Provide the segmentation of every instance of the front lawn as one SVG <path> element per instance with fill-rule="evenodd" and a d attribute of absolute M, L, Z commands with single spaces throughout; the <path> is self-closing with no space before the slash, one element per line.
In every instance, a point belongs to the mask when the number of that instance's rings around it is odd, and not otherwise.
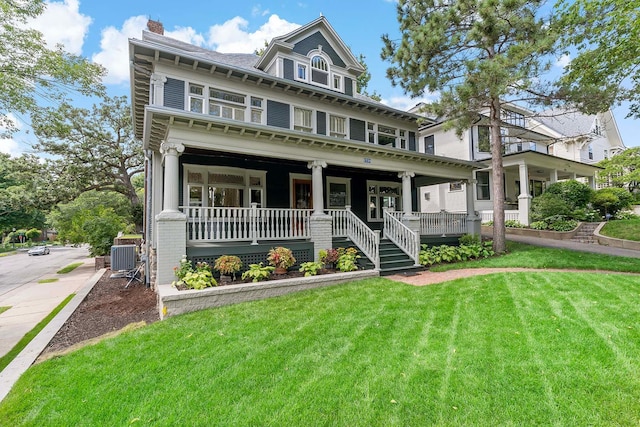
<path fill-rule="evenodd" d="M 637 241 L 640 241 L 640 219 L 629 219 L 627 220 L 612 220 L 606 223 L 604 227 L 601 229 L 600 233 L 605 236 L 615 238 Z"/>
<path fill-rule="evenodd" d="M 528 272 L 483 276 L 423 287 L 414 287 L 380 278 L 178 316 L 29 368 L 0 407 L 0 420 L 7 425 L 263 425 L 286 426 L 552 425 L 638 425 L 640 417 L 640 339 L 640 277 L 614 274 Z"/>

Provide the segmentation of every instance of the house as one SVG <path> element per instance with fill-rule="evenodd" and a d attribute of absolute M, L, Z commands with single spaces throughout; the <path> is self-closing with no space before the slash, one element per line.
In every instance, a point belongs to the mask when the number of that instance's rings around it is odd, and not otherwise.
<path fill-rule="evenodd" d="M 593 127 L 606 122 L 602 119 L 594 118 L 578 122 L 576 116 L 562 116 L 555 114 L 544 117 L 512 104 L 505 104 L 501 112 L 501 129 L 503 149 L 505 212 L 505 220 L 513 220 L 528 225 L 530 221 L 531 200 L 542 193 L 549 184 L 562 180 L 580 179 L 595 189 L 595 176 L 600 168 L 592 164 L 606 154 L 613 155 L 622 144 L 612 116 L 608 114 L 606 121 L 609 125 L 607 133 L 612 136 L 610 142 L 604 143 Z M 473 196 L 468 196 L 465 186 L 455 182 L 420 188 L 420 211 L 427 212 L 444 210 L 451 212 L 466 211 L 465 202 L 471 197 L 484 223 L 493 220 L 493 205 L 489 121 L 486 115 L 480 114 L 475 124 L 458 137 L 454 131 L 445 131 L 442 122 L 428 123 L 422 126 L 419 133 L 418 150 L 426 154 L 448 156 L 470 161 L 478 161 L 487 164 L 484 169 L 474 171 L 474 181 Z M 574 124 L 571 128 L 559 124 Z M 593 154 L 593 159 L 589 159 L 589 153 Z M 417 111 L 420 106 L 416 106 L 413 111 Z"/>
<path fill-rule="evenodd" d="M 146 242 L 149 253 L 150 276 L 157 285 L 174 281 L 173 269 L 185 253 L 191 260 L 213 262 L 220 254 L 238 254 L 245 264 L 264 261 L 269 248 L 280 244 L 291 248 L 299 263 L 317 259 L 319 250 L 333 247 L 337 239 L 349 238 L 348 244 L 357 246 L 373 267 L 382 270 L 416 265 L 420 240 L 479 232 L 479 222 L 470 203 L 468 212 L 430 215 L 418 213 L 417 186 L 454 181 L 470 185 L 473 171 L 481 164 L 418 151 L 418 115 L 385 106 L 356 92 L 356 79 L 364 69 L 323 16 L 288 34 L 273 39 L 260 57 L 253 54 L 224 54 L 168 38 L 159 22 L 150 21 L 141 38 L 129 40 L 133 120 L 136 136 L 142 139 L 147 161 Z M 391 244 L 409 259 L 399 262 L 380 254 L 383 244 Z"/>

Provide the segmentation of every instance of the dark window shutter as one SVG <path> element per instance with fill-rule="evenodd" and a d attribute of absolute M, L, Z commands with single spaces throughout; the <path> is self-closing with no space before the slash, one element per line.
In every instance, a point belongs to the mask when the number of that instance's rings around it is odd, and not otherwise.
<path fill-rule="evenodd" d="M 184 102 L 185 92 L 185 85 L 184 81 L 172 78 L 168 78 L 164 85 L 164 106 L 184 110 L 185 108 Z"/>
<path fill-rule="evenodd" d="M 361 141 L 365 141 L 365 133 L 366 125 L 364 121 L 351 118 L 349 122 L 350 128 L 350 139 L 355 140 Z"/>
<path fill-rule="evenodd" d="M 351 96 L 353 96 L 353 81 L 351 78 L 345 77 L 344 80 L 345 90 L 345 94 Z"/>
<path fill-rule="evenodd" d="M 284 128 L 290 128 L 290 108 L 289 104 L 277 102 L 278 101 L 267 100 L 267 125 L 279 127 Z"/>
<path fill-rule="evenodd" d="M 283 78 L 291 80 L 294 80 L 294 63 L 292 60 L 288 59 L 285 58 L 283 61 L 284 74 Z"/>
<path fill-rule="evenodd" d="M 318 111 L 317 114 L 317 133 L 320 134 L 325 135 L 327 134 L 326 123 L 326 113 L 324 112 Z"/>
<path fill-rule="evenodd" d="M 424 149 L 426 154 L 435 154 L 435 146 L 434 135 L 430 135 L 425 137 L 424 138 Z"/>
<path fill-rule="evenodd" d="M 416 136 L 415 132 L 411 132 L 410 130 L 409 135 L 409 150 L 412 151 L 417 151 L 416 142 Z"/>

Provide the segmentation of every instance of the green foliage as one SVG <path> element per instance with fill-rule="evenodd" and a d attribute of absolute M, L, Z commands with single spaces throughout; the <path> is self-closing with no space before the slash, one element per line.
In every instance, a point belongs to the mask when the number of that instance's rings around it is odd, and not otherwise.
<path fill-rule="evenodd" d="M 545 191 L 545 193 L 554 194 L 560 196 L 567 204 L 570 210 L 573 210 L 586 208 L 592 197 L 594 192 L 589 186 L 575 180 L 568 180 L 566 181 L 562 181 L 551 184 Z"/>
<path fill-rule="evenodd" d="M 548 229 L 548 223 L 544 221 L 533 221 L 529 226 L 529 228 L 539 230 L 544 230 Z"/>
<path fill-rule="evenodd" d="M 27 230 L 25 234 L 28 239 L 32 241 L 40 237 L 41 233 L 42 232 L 38 229 L 34 228 Z"/>
<path fill-rule="evenodd" d="M 626 188 L 630 192 L 634 192 L 640 189 L 640 147 L 633 147 L 627 149 L 620 153 L 598 163 L 598 166 L 605 168 L 598 173 L 598 182 L 604 184 L 610 184 L 615 187 Z"/>
<path fill-rule="evenodd" d="M 604 188 L 597 191 L 596 192 L 592 199 L 593 208 L 597 208 L 602 216 L 610 215 L 613 216 L 619 211 L 630 207 L 634 197 L 626 190 L 622 188 L 610 187 L 612 188 Z"/>
<path fill-rule="evenodd" d="M 571 231 L 575 229 L 578 225 L 578 222 L 574 220 L 563 220 L 559 221 L 556 221 L 549 224 L 548 228 L 553 231 L 558 231 L 562 232 Z"/>
<path fill-rule="evenodd" d="M 269 264 L 275 267 L 287 269 L 295 264 L 296 260 L 292 252 L 289 248 L 281 247 L 275 247 L 270 250 L 268 254 L 267 260 Z"/>
<path fill-rule="evenodd" d="M 545 219 L 554 215 L 560 215 L 569 216 L 572 211 L 571 207 L 560 195 L 546 192 L 541 195 L 533 199 L 531 205 L 531 217 L 532 221 L 540 221 Z"/>
<path fill-rule="evenodd" d="M 518 221 L 516 220 L 506 220 L 505 223 L 505 227 L 512 228 L 525 228 L 526 226 Z"/>
<path fill-rule="evenodd" d="M 245 271 L 242 275 L 243 280 L 248 278 L 252 279 L 252 282 L 257 282 L 269 279 L 270 276 L 275 269 L 275 267 L 271 266 L 265 266 L 261 263 L 256 264 L 250 264 L 249 269 Z"/>
<path fill-rule="evenodd" d="M 236 256 L 232 255 L 224 255 L 216 258 L 214 265 L 214 269 L 222 274 L 227 275 L 231 275 L 237 273 L 242 268 L 243 264 L 240 258 Z"/>
<path fill-rule="evenodd" d="M 367 90 L 368 84 L 371 78 L 371 74 L 369 70 L 365 60 L 366 58 L 363 54 L 359 54 L 357 58 L 359 62 L 364 69 L 364 71 L 360 74 L 356 80 L 356 89 L 357 93 L 364 95 L 376 101 L 381 101 L 381 97 L 375 90 L 370 95 Z"/>
<path fill-rule="evenodd" d="M 639 216 L 633 212 L 628 210 L 621 210 L 616 213 L 614 218 L 617 220 L 631 220 L 640 218 L 640 216 Z"/>
<path fill-rule="evenodd" d="M 185 255 L 181 259 L 179 265 L 174 268 L 174 273 L 178 279 L 178 281 L 174 281 L 171 285 L 178 286 L 184 286 L 189 289 L 201 290 L 213 286 L 217 286 L 217 282 L 212 274 L 211 268 L 206 262 L 196 263 L 195 269 Z"/>
<path fill-rule="evenodd" d="M 358 270 L 357 261 L 360 257 L 356 248 L 351 247 L 349 248 L 338 248 L 338 253 L 339 255 L 336 264 L 336 269 L 343 272 L 348 272 Z"/>
<path fill-rule="evenodd" d="M 436 264 L 449 263 L 453 263 L 472 259 L 485 258 L 495 255 L 493 250 L 491 241 L 483 242 L 478 241 L 457 246 L 443 245 L 428 247 L 428 245 L 422 245 L 422 249 L 419 254 L 419 263 L 424 266 L 430 266 Z"/>
<path fill-rule="evenodd" d="M 317 275 L 320 270 L 324 267 L 324 263 L 320 261 L 316 261 L 318 262 L 305 262 L 300 264 L 300 268 L 299 270 L 300 272 L 304 272 L 305 277 L 309 276 L 313 276 Z"/>
<path fill-rule="evenodd" d="M 468 245 L 477 244 L 481 243 L 481 236 L 472 234 L 463 234 L 459 239 L 459 244 L 462 245 Z"/>
<path fill-rule="evenodd" d="M 84 236 L 83 240 L 90 245 L 89 251 L 91 256 L 97 256 L 108 255 L 114 240 L 120 231 L 123 231 L 126 226 L 122 218 L 110 209 L 98 206 L 90 213 L 85 212 L 81 217 L 81 221 L 80 230 Z"/>

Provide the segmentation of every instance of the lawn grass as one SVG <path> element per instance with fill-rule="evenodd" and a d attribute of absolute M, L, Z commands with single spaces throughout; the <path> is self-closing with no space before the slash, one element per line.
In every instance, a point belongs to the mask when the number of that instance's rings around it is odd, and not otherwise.
<path fill-rule="evenodd" d="M 37 282 L 37 283 L 42 284 L 51 283 L 59 281 L 59 278 L 45 278 L 47 279 L 42 279 Z"/>
<path fill-rule="evenodd" d="M 56 274 L 64 274 L 68 273 L 72 271 L 83 264 L 82 262 L 77 262 L 79 263 L 73 263 L 64 267 L 56 272 L 58 273 Z"/>
<path fill-rule="evenodd" d="M 0 314 L 10 309 L 12 307 L 10 306 L 0 306 Z"/>
<path fill-rule="evenodd" d="M 19 354 L 40 332 L 64 307 L 76 294 L 71 294 L 66 298 L 48 315 L 31 330 L 6 354 L 0 358 L 0 372 L 14 359 L 19 355 Z"/>
<path fill-rule="evenodd" d="M 564 249 L 548 248 L 507 241 L 507 253 L 498 257 L 434 266 L 429 270 L 438 271 L 445 271 L 454 269 L 471 268 L 525 267 L 543 269 L 564 269 L 597 270 L 640 273 L 640 259 L 575 251 Z"/>
<path fill-rule="evenodd" d="M 600 232 L 603 235 L 609 237 L 636 241 L 640 241 L 640 219 L 629 219 L 627 220 L 612 220 L 606 223 Z"/>
<path fill-rule="evenodd" d="M 8 425 L 247 425 L 308 426 L 529 425 L 637 425 L 640 420 L 640 338 L 640 277 L 611 274 L 530 272 L 488 275 L 419 288 L 379 278 L 178 316 L 29 368 L 0 406 L 0 419 Z"/>

